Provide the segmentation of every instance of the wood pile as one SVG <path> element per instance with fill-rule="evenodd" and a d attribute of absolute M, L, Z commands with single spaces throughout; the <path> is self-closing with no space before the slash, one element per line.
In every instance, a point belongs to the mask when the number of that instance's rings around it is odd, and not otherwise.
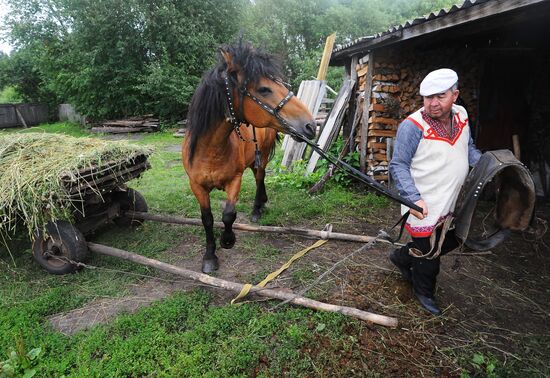
<path fill-rule="evenodd" d="M 475 125 L 478 112 L 478 105 L 476 89 L 479 78 L 478 65 L 474 63 L 479 59 L 475 52 L 471 51 L 457 55 L 455 51 L 448 49 L 442 49 L 429 55 L 429 59 L 421 54 L 414 50 L 375 54 L 371 80 L 372 84 L 371 88 L 365 88 L 368 78 L 368 63 L 359 62 L 355 67 L 359 83 L 357 95 L 357 104 L 363 108 L 365 92 L 369 94 L 368 109 L 358 109 L 363 112 L 368 110 L 368 117 L 364 117 L 362 122 L 367 121 L 368 125 L 357 125 L 356 142 L 361 141 L 361 133 L 366 131 L 366 151 L 360 151 L 365 157 L 365 172 L 380 181 L 388 181 L 388 163 L 391 158 L 391 149 L 399 123 L 409 115 L 423 106 L 423 98 L 418 94 L 420 83 L 425 75 L 435 67 L 449 67 L 455 69 L 459 75 L 459 84 L 460 96 L 457 103 L 466 107 L 471 125 Z"/>
<path fill-rule="evenodd" d="M 356 142 L 360 141 L 362 132 L 367 131 L 367 140 L 366 145 L 367 149 L 364 153 L 366 158 L 366 173 L 379 181 L 388 181 L 388 146 L 392 145 L 391 139 L 395 137 L 397 129 L 401 116 L 400 107 L 401 109 L 400 96 L 402 90 L 399 70 L 396 65 L 387 63 L 375 63 L 373 72 L 368 113 L 368 126 L 357 127 Z M 366 77 L 368 65 L 358 65 L 356 68 L 358 73 L 360 98 L 364 96 L 367 79 Z"/>
<path fill-rule="evenodd" d="M 132 117 L 126 119 L 106 121 L 98 125 L 91 128 L 91 132 L 104 133 L 110 133 L 114 134 L 121 133 L 150 132 L 154 132 L 158 131 L 160 127 L 160 123 L 158 118 L 154 118 L 152 114 Z"/>

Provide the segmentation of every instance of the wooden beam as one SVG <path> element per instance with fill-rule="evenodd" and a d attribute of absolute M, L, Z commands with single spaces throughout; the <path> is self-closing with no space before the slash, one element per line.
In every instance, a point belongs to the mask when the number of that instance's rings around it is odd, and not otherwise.
<path fill-rule="evenodd" d="M 151 267 L 172 274 L 192 279 L 214 287 L 218 287 L 238 293 L 240 293 L 244 286 L 243 284 L 232 282 L 190 270 L 149 258 L 127 251 L 89 242 L 88 249 L 93 252 L 131 261 L 138 264 Z M 249 292 L 260 296 L 278 299 L 309 308 L 325 311 L 339 313 L 372 323 L 394 328 L 398 325 L 397 319 L 390 317 L 360 310 L 355 308 L 330 304 L 299 296 L 291 292 L 274 289 L 268 289 L 253 285 Z"/>
<path fill-rule="evenodd" d="M 233 229 L 245 231 L 273 233 L 285 233 L 304 236 L 305 237 L 334 240 L 338 240 L 354 242 L 367 243 L 377 239 L 371 236 L 340 233 L 305 229 L 294 227 L 261 226 L 238 223 L 233 223 Z M 174 224 L 187 225 L 203 226 L 201 219 L 184 218 L 176 216 L 126 211 L 125 216 L 132 219 L 148 220 Z M 223 222 L 214 222 L 214 227 L 221 228 L 225 227 Z M 387 242 L 383 239 L 379 239 L 380 242 Z"/>
<path fill-rule="evenodd" d="M 370 103 L 370 99 L 372 91 L 373 74 L 374 68 L 374 53 L 371 51 L 368 56 L 368 66 L 365 85 L 364 96 L 363 111 L 361 125 L 360 153 L 360 168 L 361 172 L 366 173 L 366 159 L 367 141 L 369 113 Z"/>
<path fill-rule="evenodd" d="M 336 32 L 327 37 L 322 58 L 321 61 L 317 77 L 317 80 L 325 80 L 334 44 L 336 36 Z"/>

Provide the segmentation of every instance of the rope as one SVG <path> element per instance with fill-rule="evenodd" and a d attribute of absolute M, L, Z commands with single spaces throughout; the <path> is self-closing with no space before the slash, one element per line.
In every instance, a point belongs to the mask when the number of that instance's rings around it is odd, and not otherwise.
<path fill-rule="evenodd" d="M 383 231 L 380 231 L 376 238 L 346 256 L 337 262 L 329 269 L 322 274 L 309 285 L 296 294 L 295 296 L 279 303 L 271 309 L 273 311 L 285 304 L 291 301 L 295 298 L 303 296 L 308 291 L 315 286 L 326 276 L 337 268 L 341 264 L 352 257 L 356 254 L 370 249 L 379 238 L 383 238 Z"/>
<path fill-rule="evenodd" d="M 291 266 L 293 262 L 302 257 L 308 252 L 313 249 L 317 248 L 329 241 L 321 239 L 312 245 L 298 252 L 293 256 L 284 264 L 277 270 L 267 275 L 265 279 L 256 285 L 263 288 L 271 281 L 280 275 L 284 271 Z M 254 285 L 247 283 L 243 287 L 241 291 L 231 302 L 231 304 L 235 304 L 235 302 L 244 297 L 248 294 L 250 290 Z"/>

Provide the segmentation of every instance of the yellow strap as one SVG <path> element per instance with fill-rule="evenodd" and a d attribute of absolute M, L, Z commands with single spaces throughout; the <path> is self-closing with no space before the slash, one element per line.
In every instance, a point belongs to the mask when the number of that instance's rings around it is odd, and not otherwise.
<path fill-rule="evenodd" d="M 265 285 L 274 279 L 290 266 L 294 261 L 300 258 L 304 255 L 311 250 L 316 248 L 322 245 L 329 240 L 320 240 L 312 245 L 298 252 L 276 271 L 273 272 L 266 276 L 267 277 L 256 286 L 265 287 Z M 235 304 L 236 301 L 244 297 L 248 294 L 253 285 L 248 283 L 243 285 L 241 292 L 231 302 L 231 304 Z"/>

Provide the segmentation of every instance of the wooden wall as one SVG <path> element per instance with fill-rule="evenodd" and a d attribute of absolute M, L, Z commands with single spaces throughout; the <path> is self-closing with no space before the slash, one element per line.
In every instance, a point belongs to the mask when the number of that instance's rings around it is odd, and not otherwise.
<path fill-rule="evenodd" d="M 22 126 L 30 126 L 49 121 L 48 108 L 46 104 L 28 104 L 0 104 L 0 128 L 6 128 Z"/>

